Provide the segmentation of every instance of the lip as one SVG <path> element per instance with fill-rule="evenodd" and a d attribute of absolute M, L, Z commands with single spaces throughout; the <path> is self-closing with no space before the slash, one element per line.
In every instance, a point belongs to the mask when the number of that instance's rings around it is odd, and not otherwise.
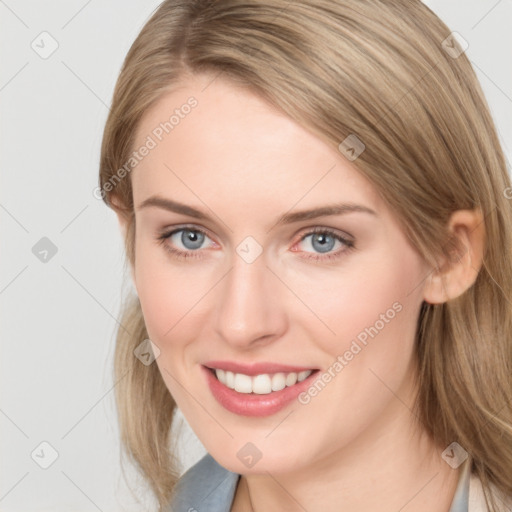
<path fill-rule="evenodd" d="M 287 406 L 296 399 L 298 395 L 307 389 L 312 383 L 319 373 L 319 370 L 315 370 L 304 380 L 281 390 L 273 392 L 263 395 L 251 393 L 241 393 L 229 388 L 220 382 L 216 377 L 213 370 L 207 366 L 201 365 L 201 369 L 204 375 L 208 386 L 213 396 L 224 408 L 233 413 L 241 416 L 258 417 L 269 416 L 276 413 Z M 276 367 L 269 364 L 266 368 Z M 295 370 L 286 370 L 287 373 Z M 254 366 L 249 369 L 255 370 Z M 236 367 L 240 368 L 240 364 Z M 280 368 L 284 368 L 281 364 Z M 269 373 L 259 371 L 261 373 Z"/>
<path fill-rule="evenodd" d="M 253 376 L 261 374 L 270 374 L 282 372 L 287 373 L 294 372 L 298 373 L 302 371 L 311 370 L 315 370 L 315 368 L 309 367 L 303 367 L 286 365 L 269 362 L 262 362 L 250 364 L 242 364 L 231 361 L 209 361 L 202 364 L 205 366 L 212 369 L 221 369 L 235 373 L 241 373 L 249 376 Z"/>

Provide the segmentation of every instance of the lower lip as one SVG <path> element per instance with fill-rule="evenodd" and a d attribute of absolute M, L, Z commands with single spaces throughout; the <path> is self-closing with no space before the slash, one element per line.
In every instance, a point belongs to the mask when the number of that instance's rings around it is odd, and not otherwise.
<path fill-rule="evenodd" d="M 227 387 L 218 380 L 211 370 L 202 365 L 202 369 L 205 374 L 209 388 L 217 401 L 226 409 L 236 414 L 244 416 L 260 417 L 272 415 L 278 412 L 292 402 L 298 395 L 309 387 L 319 371 L 316 370 L 304 380 L 279 391 L 272 392 L 268 394 L 240 393 Z"/>

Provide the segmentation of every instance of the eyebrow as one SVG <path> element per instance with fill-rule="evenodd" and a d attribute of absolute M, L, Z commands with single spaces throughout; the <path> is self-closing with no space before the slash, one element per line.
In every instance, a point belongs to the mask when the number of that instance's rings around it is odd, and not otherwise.
<path fill-rule="evenodd" d="M 365 206 L 352 203 L 334 203 L 311 209 L 286 213 L 281 216 L 274 224 L 274 226 L 308 220 L 324 216 L 328 216 L 339 215 L 353 212 L 370 214 L 378 217 L 378 214 L 373 210 Z M 210 217 L 202 211 L 188 205 L 172 200 L 155 195 L 144 200 L 136 209 L 139 210 L 149 207 L 156 207 L 180 214 L 204 220 L 208 220 Z"/>

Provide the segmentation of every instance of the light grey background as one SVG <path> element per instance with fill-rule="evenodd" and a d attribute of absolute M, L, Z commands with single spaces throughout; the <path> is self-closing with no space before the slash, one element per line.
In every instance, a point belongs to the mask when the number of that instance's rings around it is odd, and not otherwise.
<path fill-rule="evenodd" d="M 119 441 L 113 399 L 112 358 L 121 294 L 130 287 L 129 274 L 124 272 L 124 255 L 116 217 L 92 192 L 96 186 L 102 132 L 116 79 L 123 60 L 136 35 L 160 1 L 82 0 L 42 2 L 14 0 L 0 1 L 2 63 L 0 81 L 1 176 L 0 197 L 1 240 L 0 301 L 2 328 L 0 427 L 1 436 L 0 511 L 147 511 L 152 503 L 134 472 L 127 475 L 143 501 L 138 504 L 124 483 L 119 462 Z M 431 0 L 426 2 L 448 25 L 470 43 L 467 51 L 485 91 L 509 162 L 512 155 L 512 30 L 512 0 Z M 183 471 L 206 452 L 186 424 L 182 444 Z M 45 236 L 58 248 L 55 255 L 42 263 L 31 250 Z M 30 45 L 42 52 L 50 50 L 54 40 L 59 47 L 45 60 Z M 52 461 L 52 448 L 59 456 L 47 470 L 39 466 Z"/>

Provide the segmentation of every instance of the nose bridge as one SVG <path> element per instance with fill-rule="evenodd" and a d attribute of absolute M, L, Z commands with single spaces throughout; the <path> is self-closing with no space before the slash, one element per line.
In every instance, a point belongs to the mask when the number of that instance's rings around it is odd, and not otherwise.
<path fill-rule="evenodd" d="M 233 254 L 232 267 L 223 281 L 218 305 L 217 330 L 224 341 L 239 347 L 248 346 L 264 337 L 268 340 L 274 335 L 278 334 L 283 325 L 284 315 L 282 309 L 278 307 L 277 290 L 278 283 L 272 274 L 266 266 L 266 261 L 262 253 L 253 260 L 244 257 L 243 253 Z"/>

